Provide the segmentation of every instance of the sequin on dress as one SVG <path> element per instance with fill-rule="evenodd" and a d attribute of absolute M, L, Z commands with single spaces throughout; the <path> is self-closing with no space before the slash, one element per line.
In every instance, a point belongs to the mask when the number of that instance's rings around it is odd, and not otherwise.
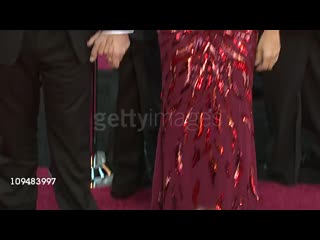
<path fill-rule="evenodd" d="M 193 210 L 197 209 L 230 210 L 254 209 L 259 198 L 256 187 L 257 180 L 252 107 L 252 91 L 254 64 L 258 35 L 257 30 L 165 30 L 159 32 L 159 36 L 162 55 L 163 71 L 163 90 L 162 94 L 163 110 L 161 125 L 158 140 L 158 146 L 152 197 L 152 210 Z"/>

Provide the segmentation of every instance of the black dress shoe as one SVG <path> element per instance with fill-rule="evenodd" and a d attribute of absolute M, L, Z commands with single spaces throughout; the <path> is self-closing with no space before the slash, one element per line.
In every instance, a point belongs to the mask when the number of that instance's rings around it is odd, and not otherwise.
<path fill-rule="evenodd" d="M 306 184 L 320 184 L 320 170 L 315 168 L 302 167 L 300 170 L 299 181 L 299 183 Z"/>
<path fill-rule="evenodd" d="M 138 181 L 133 181 L 125 183 L 120 183 L 118 182 L 116 177 L 114 176 L 113 182 L 111 190 L 111 196 L 115 199 L 125 199 L 130 197 L 136 193 L 140 190 L 144 188 L 151 187 L 152 183 L 147 177 L 144 177 Z"/>
<path fill-rule="evenodd" d="M 295 179 L 284 176 L 284 175 L 272 170 L 268 170 L 267 173 L 267 180 L 279 183 L 283 185 L 293 185 L 297 183 L 297 181 Z"/>
<path fill-rule="evenodd" d="M 116 190 L 112 188 L 111 193 L 112 198 L 117 199 L 125 199 L 130 197 L 135 194 L 138 190 L 139 188 L 136 186 L 132 186 L 134 187 L 126 187 L 126 188 L 125 192 L 123 189 L 122 191 Z"/>

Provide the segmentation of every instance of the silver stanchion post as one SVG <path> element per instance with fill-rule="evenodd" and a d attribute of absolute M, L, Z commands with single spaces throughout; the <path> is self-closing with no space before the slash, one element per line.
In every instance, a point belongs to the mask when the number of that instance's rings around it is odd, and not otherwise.
<path fill-rule="evenodd" d="M 97 151 L 97 141 L 95 116 L 97 112 L 97 78 L 98 66 L 97 61 L 94 66 L 94 69 L 92 90 L 91 125 L 91 132 L 90 136 L 91 146 L 91 188 L 104 187 L 111 185 L 113 179 L 113 175 L 111 169 L 107 165 L 106 153 L 102 151 Z"/>

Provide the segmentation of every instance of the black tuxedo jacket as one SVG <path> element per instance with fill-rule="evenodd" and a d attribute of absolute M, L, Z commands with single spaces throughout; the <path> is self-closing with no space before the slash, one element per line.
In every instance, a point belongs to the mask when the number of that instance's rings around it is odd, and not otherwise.
<path fill-rule="evenodd" d="M 0 30 L 0 64 L 13 64 L 16 60 L 19 54 L 21 47 L 22 43 L 25 30 Z M 92 35 L 97 31 L 95 30 L 66 30 L 69 35 L 74 49 L 76 54 L 81 62 L 85 62 L 89 61 L 90 50 L 87 46 L 87 42 Z M 130 35 L 132 40 L 144 41 L 154 39 L 157 37 L 157 32 L 153 30 L 135 30 L 135 32 Z"/>

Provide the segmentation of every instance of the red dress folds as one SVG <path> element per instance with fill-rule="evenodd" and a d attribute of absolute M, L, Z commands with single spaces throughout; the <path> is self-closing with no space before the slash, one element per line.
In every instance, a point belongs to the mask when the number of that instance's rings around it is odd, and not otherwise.
<path fill-rule="evenodd" d="M 163 109 L 158 145 L 152 197 L 152 210 L 191 210 L 198 209 L 227 210 L 254 209 L 256 203 L 259 198 L 256 187 L 257 182 L 253 119 L 252 108 L 252 92 L 254 65 L 258 35 L 257 30 L 167 30 L 159 32 L 159 36 L 162 55 L 163 71 L 163 91 L 162 95 Z"/>

